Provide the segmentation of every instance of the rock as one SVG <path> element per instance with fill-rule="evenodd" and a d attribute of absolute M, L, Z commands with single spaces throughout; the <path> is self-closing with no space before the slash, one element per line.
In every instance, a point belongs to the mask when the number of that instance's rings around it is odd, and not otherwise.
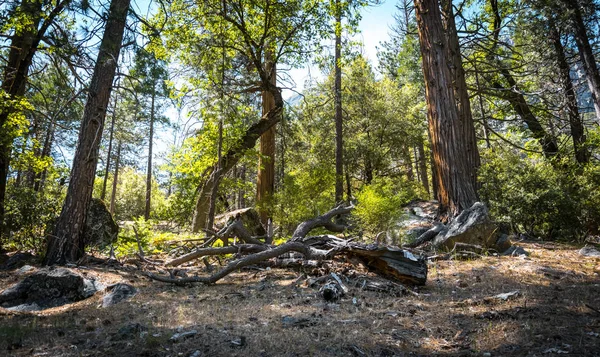
<path fill-rule="evenodd" d="M 41 310 L 67 304 L 85 299 L 93 295 L 101 288 L 101 284 L 84 278 L 80 275 L 68 269 L 63 268 L 51 269 L 43 269 L 27 277 L 20 282 L 4 290 L 0 295 L 0 306 L 18 311 L 28 311 Z"/>
<path fill-rule="evenodd" d="M 260 221 L 260 217 L 258 213 L 254 208 L 250 207 L 229 212 L 219 215 L 215 217 L 215 226 L 219 229 L 223 228 L 234 220 L 239 217 L 241 220 L 243 225 L 249 232 L 251 236 L 262 236 L 266 235 L 266 231 Z"/>
<path fill-rule="evenodd" d="M 506 234 L 500 234 L 493 248 L 498 252 L 502 253 L 506 251 L 512 247 L 512 243 L 510 237 Z"/>
<path fill-rule="evenodd" d="M 36 268 L 30 265 L 24 265 L 15 272 L 19 275 L 22 275 L 30 272 L 35 271 Z"/>
<path fill-rule="evenodd" d="M 497 227 L 489 218 L 488 211 L 484 204 L 480 202 L 476 202 L 472 207 L 463 211 L 456 217 L 452 221 L 448 227 L 447 232 L 441 232 L 433 239 L 433 245 L 438 248 L 446 250 L 452 250 L 456 243 L 460 243 L 472 245 L 477 245 L 486 248 L 493 248 L 497 240 L 495 231 Z"/>
<path fill-rule="evenodd" d="M 123 283 L 118 283 L 113 285 L 112 285 L 107 288 L 108 293 L 103 297 L 102 307 L 106 308 L 114 305 L 120 302 L 127 300 L 131 298 L 137 294 L 137 289 L 129 284 Z"/>
<path fill-rule="evenodd" d="M 599 251 L 595 248 L 591 246 L 585 246 L 579 250 L 579 254 L 583 256 L 590 257 L 600 258 L 600 251 Z"/>
<path fill-rule="evenodd" d="M 35 259 L 35 256 L 30 253 L 26 252 L 17 252 L 8 258 L 4 264 L 0 268 L 0 270 L 11 270 L 19 268 L 24 266 L 31 262 Z"/>
<path fill-rule="evenodd" d="M 530 254 L 521 247 L 519 246 L 511 246 L 510 248 L 505 251 L 500 255 L 504 256 L 529 256 Z"/>
<path fill-rule="evenodd" d="M 194 351 L 191 355 L 190 353 L 189 357 L 201 357 L 202 355 L 202 353 L 198 350 Z"/>
<path fill-rule="evenodd" d="M 92 198 L 87 214 L 84 232 L 84 238 L 86 247 L 94 247 L 102 249 L 108 246 L 116 241 L 119 229 L 119 227 L 110 213 L 105 203 L 101 200 L 96 198 Z"/>
<path fill-rule="evenodd" d="M 122 327 L 113 335 L 112 340 L 115 341 L 120 341 L 133 339 L 137 337 L 141 337 L 142 333 L 147 331 L 146 327 L 138 323 L 131 323 Z"/>
<path fill-rule="evenodd" d="M 169 340 L 171 342 L 178 342 L 185 339 L 192 337 L 198 334 L 198 331 L 196 330 L 190 330 L 188 331 L 175 333 Z"/>

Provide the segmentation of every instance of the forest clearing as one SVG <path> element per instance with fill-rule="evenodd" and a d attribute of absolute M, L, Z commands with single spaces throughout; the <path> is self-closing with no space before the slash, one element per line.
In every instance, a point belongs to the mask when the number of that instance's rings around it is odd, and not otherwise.
<path fill-rule="evenodd" d="M 114 266 L 93 264 L 72 269 L 107 284 L 125 282 L 137 287 L 138 293 L 131 300 L 103 309 L 101 295 L 65 306 L 32 313 L 0 311 L 1 354 L 20 356 L 358 356 L 486 356 L 556 356 L 560 355 L 597 356 L 600 349 L 600 259 L 581 256 L 575 246 L 546 242 L 518 242 L 519 246 L 530 252 L 530 256 L 489 256 L 465 261 L 447 260 L 429 263 L 429 283 L 408 293 L 398 290 L 378 292 L 361 288 L 362 279 L 373 279 L 373 274 L 339 260 L 327 268 L 357 284 L 349 286 L 349 293 L 336 302 L 328 303 L 319 295 L 319 286 L 310 286 L 306 273 L 279 268 L 269 269 L 250 269 L 232 274 L 215 285 L 176 286 L 152 281 L 134 265 Z M 13 272 L 0 272 L 0 290 L 31 273 Z M 188 338 L 174 342 L 169 340 L 177 333 L 193 330 L 197 333 Z M 519 292 L 504 299 L 496 295 Z"/>

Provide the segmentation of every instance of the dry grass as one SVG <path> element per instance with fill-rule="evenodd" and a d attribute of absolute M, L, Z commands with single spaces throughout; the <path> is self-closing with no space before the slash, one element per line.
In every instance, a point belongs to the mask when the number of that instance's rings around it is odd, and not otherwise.
<path fill-rule="evenodd" d="M 489 352 L 491 356 L 551 356 L 565 353 L 581 356 L 600 356 L 600 311 L 600 280 L 600 260 L 579 257 L 575 247 L 554 244 L 524 243 L 523 247 L 532 253 L 528 259 L 513 257 L 488 257 L 471 261 L 442 261 L 431 264 L 428 285 L 418 290 L 419 296 L 410 295 L 399 297 L 352 288 L 350 295 L 335 304 L 326 304 L 319 297 L 317 288 L 293 284 L 300 273 L 285 270 L 249 271 L 234 274 L 214 286 L 177 287 L 150 281 L 133 267 L 116 270 L 104 266 L 78 270 L 107 283 L 126 281 L 139 288 L 140 293 L 128 302 L 106 309 L 99 308 L 101 295 L 67 306 L 36 313 L 12 313 L 0 308 L 0 355 L 31 356 L 188 356 L 198 350 L 201 356 L 400 356 L 408 355 L 481 356 Z M 130 340 L 114 341 L 117 330 L 130 323 L 139 323 L 148 329 L 148 333 Z M 168 342 L 178 327 L 198 330 L 198 335 L 178 343 Z M 4 272 L 0 277 L 0 290 L 21 278 Z M 488 297 L 519 289 L 519 295 L 506 301 Z"/>

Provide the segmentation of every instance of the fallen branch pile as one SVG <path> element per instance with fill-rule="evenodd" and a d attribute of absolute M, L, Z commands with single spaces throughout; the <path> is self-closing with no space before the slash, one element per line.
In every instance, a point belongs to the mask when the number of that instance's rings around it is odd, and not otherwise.
<path fill-rule="evenodd" d="M 333 232 L 343 232 L 348 226 L 332 222 L 336 216 L 348 214 L 354 207 L 341 205 L 324 214 L 299 224 L 288 242 L 275 246 L 261 242 L 258 237 L 252 237 L 238 218 L 215 234 L 212 238 L 200 247 L 189 253 L 166 262 L 165 267 L 175 267 L 187 262 L 209 256 L 228 254 L 236 254 L 236 258 L 214 274 L 207 276 L 180 277 L 159 275 L 148 273 L 149 277 L 158 281 L 176 284 L 202 283 L 207 284 L 213 284 L 233 272 L 245 267 L 262 263 L 274 258 L 297 261 L 321 261 L 330 260 L 335 257 L 344 256 L 351 261 L 359 261 L 371 270 L 382 276 L 402 283 L 414 285 L 424 285 L 427 278 L 427 268 L 425 260 L 421 256 L 416 256 L 408 250 L 395 247 L 372 244 L 368 245 L 330 235 L 308 236 L 309 232 L 316 228 L 321 227 Z M 220 239 L 225 241 L 234 236 L 243 243 L 220 247 L 212 247 L 205 244 Z M 302 258 L 288 257 L 295 252 L 301 254 Z"/>

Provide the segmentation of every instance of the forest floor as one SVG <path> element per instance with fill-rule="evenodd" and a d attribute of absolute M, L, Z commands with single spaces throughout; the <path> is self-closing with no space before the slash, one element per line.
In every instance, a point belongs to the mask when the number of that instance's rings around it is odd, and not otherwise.
<path fill-rule="evenodd" d="M 557 355 L 600 356 L 600 259 L 579 256 L 577 247 L 553 243 L 521 242 L 521 246 L 532 254 L 528 257 L 488 257 L 465 261 L 439 261 L 430 263 L 428 283 L 411 294 L 400 296 L 388 293 L 364 291 L 355 286 L 338 303 L 325 303 L 319 294 L 318 287 L 312 287 L 298 279 L 302 273 L 284 269 L 252 270 L 232 274 L 213 286 L 198 285 L 182 287 L 149 280 L 143 272 L 132 266 L 110 267 L 102 265 L 74 268 L 81 273 L 106 283 L 127 282 L 139 289 L 139 293 L 130 300 L 108 308 L 100 308 L 102 293 L 76 303 L 39 312 L 17 313 L 0 308 L 0 355 L 29 356 L 378 356 L 432 355 L 453 356 L 550 356 Z M 14 272 L 0 272 L 0 291 L 23 278 Z M 169 341 L 176 331 L 196 330 L 197 334 L 179 342 Z M 127 337 L 120 332 L 132 326 L 134 334 Z M 519 294 L 502 298 L 494 296 L 515 291 Z"/>

